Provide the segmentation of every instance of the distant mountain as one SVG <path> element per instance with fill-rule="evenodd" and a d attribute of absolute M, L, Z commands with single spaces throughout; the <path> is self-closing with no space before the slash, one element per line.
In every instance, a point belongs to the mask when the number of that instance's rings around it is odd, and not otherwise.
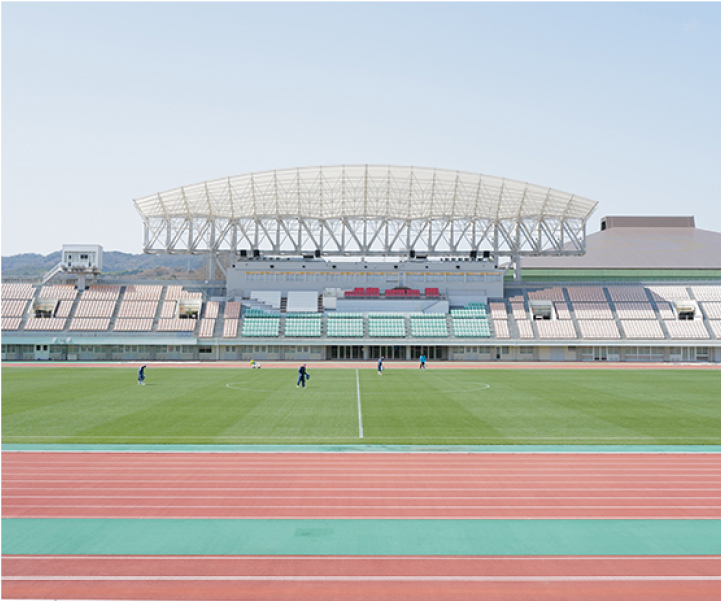
<path fill-rule="evenodd" d="M 179 255 L 154 255 L 125 253 L 114 251 L 103 251 L 103 275 L 116 277 L 149 278 L 159 279 L 176 277 L 183 279 L 205 278 L 205 257 L 201 256 Z M 61 253 L 58 251 L 44 256 L 39 254 L 28 253 L 2 257 L 2 276 L 42 276 L 51 269 L 60 261 Z"/>

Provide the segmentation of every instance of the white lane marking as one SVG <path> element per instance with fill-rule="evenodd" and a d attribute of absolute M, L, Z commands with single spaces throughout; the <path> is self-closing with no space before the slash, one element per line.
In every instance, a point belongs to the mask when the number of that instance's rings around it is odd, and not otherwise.
<path fill-rule="evenodd" d="M 721 576 L 609 576 L 411 576 L 243 576 L 99 576 L 83 575 L 69 576 L 29 575 L 27 576 L 3 576 L 3 581 L 201 581 L 236 581 L 263 582 L 267 581 L 308 582 L 442 582 L 604 582 L 626 581 L 630 582 L 699 581 L 721 581 Z"/>
<path fill-rule="evenodd" d="M 359 429 L 359 438 L 363 439 L 363 428 L 362 417 L 361 398 L 359 380 L 359 373 L 357 368 L 356 370 L 357 396 L 358 409 Z"/>

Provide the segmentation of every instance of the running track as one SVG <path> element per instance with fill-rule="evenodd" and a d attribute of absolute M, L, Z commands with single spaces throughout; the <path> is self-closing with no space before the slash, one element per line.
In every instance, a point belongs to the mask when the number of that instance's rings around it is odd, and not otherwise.
<path fill-rule="evenodd" d="M 327 453 L 61 453 L 3 452 L 3 519 L 65 518 L 228 519 L 382 519 L 558 520 L 597 519 L 716 520 L 721 518 L 721 455 L 709 454 L 559 454 Z M 144 599 L 252 599 L 256 601 L 350 599 L 531 599 L 655 599 L 718 599 L 721 588 L 721 556 L 575 556 L 571 557 L 485 556 L 358 556 L 226 555 L 181 556 L 177 555 L 3 555 L 3 598 Z"/>
<path fill-rule="evenodd" d="M 45 518 L 312 519 L 716 519 L 721 519 L 721 454 L 466 454 L 218 453 L 7 453 L 3 453 L 3 518 Z"/>

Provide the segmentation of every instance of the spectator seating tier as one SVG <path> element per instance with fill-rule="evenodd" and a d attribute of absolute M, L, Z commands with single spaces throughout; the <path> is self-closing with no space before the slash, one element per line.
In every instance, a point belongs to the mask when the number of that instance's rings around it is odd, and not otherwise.
<path fill-rule="evenodd" d="M 566 300 L 565 299 L 562 288 L 556 287 L 551 287 L 547 288 L 539 289 L 527 292 L 530 300 L 542 300 L 557 301 L 561 302 Z"/>
<path fill-rule="evenodd" d="M 709 321 L 707 322 L 709 325 L 712 331 L 717 339 L 721 339 L 721 320 L 718 320 L 714 321 Z"/>
<path fill-rule="evenodd" d="M 448 332 L 445 314 L 423 314 L 419 315 L 411 315 L 410 319 L 411 333 L 411 337 L 448 337 Z"/>
<path fill-rule="evenodd" d="M 486 338 L 490 337 L 490 329 L 488 321 L 484 319 L 452 318 L 452 327 L 454 336 L 459 337 L 481 337 Z"/>
<path fill-rule="evenodd" d="M 21 321 L 21 317 L 8 317 L 2 316 L 1 320 L 2 324 L 2 330 L 15 331 L 19 329 Z"/>
<path fill-rule="evenodd" d="M 508 327 L 508 321 L 498 320 L 500 321 L 494 322 L 495 337 L 499 339 L 510 339 L 510 333 Z"/>
<path fill-rule="evenodd" d="M 198 335 L 199 338 L 209 338 L 213 337 L 215 326 L 216 318 L 207 318 L 207 317 L 200 320 L 200 325 Z"/>
<path fill-rule="evenodd" d="M 615 305 L 617 315 L 621 320 L 634 319 L 632 320 L 647 319 L 655 320 L 657 317 L 650 302 L 616 302 Z"/>
<path fill-rule="evenodd" d="M 153 324 L 153 319 L 133 318 L 116 318 L 113 329 L 114 331 L 133 332 L 151 332 Z"/>
<path fill-rule="evenodd" d="M 526 311 L 525 306 L 522 302 L 512 302 L 511 305 L 512 312 L 514 319 L 518 321 L 521 320 L 528 320 L 528 315 Z"/>
<path fill-rule="evenodd" d="M 572 305 L 573 311 L 577 320 L 612 320 L 613 316 L 610 307 L 607 302 L 574 302 Z"/>
<path fill-rule="evenodd" d="M 401 315 L 396 314 L 378 313 L 378 314 L 368 314 L 368 329 L 369 337 L 389 337 L 393 338 L 406 337 L 406 333 L 405 318 Z"/>
<path fill-rule="evenodd" d="M 237 319 L 240 317 L 241 307 L 241 302 L 227 302 L 225 306 L 224 313 L 224 317 L 227 321 L 227 319 Z"/>
<path fill-rule="evenodd" d="M 431 298 L 440 297 L 440 292 L 439 288 L 425 288 L 425 289 L 424 293 L 425 297 Z"/>
<path fill-rule="evenodd" d="M 219 301 L 208 301 L 205 306 L 205 313 L 204 318 L 215 319 L 219 316 Z"/>
<path fill-rule="evenodd" d="M 539 338 L 546 339 L 575 339 L 577 336 L 572 322 L 564 320 L 540 320 L 535 322 L 539 334 Z"/>
<path fill-rule="evenodd" d="M 74 317 L 71 321 L 68 329 L 71 331 L 105 331 L 109 329 L 110 323 L 110 318 L 80 318 Z M 93 300 L 88 302 L 94 302 Z"/>
<path fill-rule="evenodd" d="M 279 337 L 280 317 L 244 317 L 242 324 L 242 337 Z"/>
<path fill-rule="evenodd" d="M 620 339 L 621 336 L 615 321 L 609 320 L 582 320 L 578 319 L 578 324 L 582 339 Z"/>
<path fill-rule="evenodd" d="M 606 287 L 609 293 L 611 298 L 614 303 L 621 302 L 648 302 L 648 297 L 645 290 L 642 286 L 634 285 L 627 286 L 612 286 Z"/>
<path fill-rule="evenodd" d="M 721 320 L 721 302 L 702 302 L 700 306 L 707 319 Z"/>
<path fill-rule="evenodd" d="M 657 302 L 658 312 L 662 320 L 676 320 L 676 313 L 673 307 L 670 303 L 664 302 Z"/>
<path fill-rule="evenodd" d="M 177 307 L 177 301 L 170 301 L 166 300 L 161 304 L 160 319 L 170 319 L 176 317 Z"/>
<path fill-rule="evenodd" d="M 61 300 L 58 304 L 54 317 L 65 318 L 69 317 L 74 301 L 70 300 Z"/>
<path fill-rule="evenodd" d="M 491 316 L 494 321 L 499 320 L 508 320 L 508 316 L 505 303 L 503 302 L 490 302 L 490 312 Z"/>
<path fill-rule="evenodd" d="M 654 301 L 690 300 L 687 288 L 683 286 L 660 285 L 656 286 L 646 286 Z"/>
<path fill-rule="evenodd" d="M 363 313 L 336 313 L 328 315 L 327 326 L 327 337 L 363 337 Z"/>
<path fill-rule="evenodd" d="M 575 286 L 566 288 L 570 300 L 575 305 L 576 302 L 597 302 L 606 303 L 607 301 L 602 287 L 594 286 Z"/>
<path fill-rule="evenodd" d="M 28 300 L 20 299 L 14 300 L 3 300 L 2 305 L 2 317 L 22 317 L 26 309 L 28 304 Z"/>
<path fill-rule="evenodd" d="M 238 322 L 240 321 L 236 318 L 225 318 L 223 326 L 223 338 L 236 338 L 237 336 Z"/>
<path fill-rule="evenodd" d="M 306 313 L 304 314 L 286 314 L 284 334 L 287 337 L 321 337 L 322 333 L 322 318 L 321 314 L 315 313 Z"/>
<path fill-rule="evenodd" d="M 555 302 L 554 305 L 556 311 L 556 315 L 558 319 L 563 320 L 572 320 L 571 315 L 568 306 L 565 302 Z"/>
<path fill-rule="evenodd" d="M 162 285 L 127 285 L 123 297 L 123 301 L 153 301 L 157 304 L 160 299 L 162 293 L 163 287 Z"/>
<path fill-rule="evenodd" d="M 721 286 L 710 285 L 706 286 L 694 286 L 691 288 L 694 298 L 698 301 L 714 301 L 721 302 Z"/>
<path fill-rule="evenodd" d="M 79 301 L 73 317 L 80 318 L 108 318 L 112 317 L 115 308 L 116 302 L 115 300 L 87 300 L 83 298 Z"/>
<path fill-rule="evenodd" d="M 1 297 L 3 301 L 8 300 L 29 300 L 33 298 L 35 294 L 35 288 L 30 284 L 1 283 Z"/>
<path fill-rule="evenodd" d="M 620 323 L 627 339 L 641 339 L 661 339 L 665 338 L 664 334 L 658 321 L 642 320 L 625 320 Z"/>
<path fill-rule="evenodd" d="M 170 285 L 166 287 L 165 301 L 176 301 L 180 300 L 183 295 L 183 291 L 182 286 L 178 285 Z"/>
<path fill-rule="evenodd" d="M 695 320 L 691 321 L 668 321 L 664 323 L 669 333 L 670 339 L 709 339 L 709 334 L 702 320 Z"/>
<path fill-rule="evenodd" d="M 122 318 L 149 319 L 154 318 L 157 311 L 158 301 L 138 301 L 123 299 L 119 308 L 117 317 Z"/>
<path fill-rule="evenodd" d="M 24 329 L 27 331 L 60 331 L 64 329 L 67 319 L 54 317 L 50 318 L 41 318 L 31 317 L 26 320 Z"/>
<path fill-rule="evenodd" d="M 117 285 L 91 285 L 88 289 L 84 290 L 81 295 L 81 302 L 86 301 L 117 301 L 120 295 L 121 290 L 121 286 Z"/>
<path fill-rule="evenodd" d="M 74 300 L 77 295 L 77 291 L 74 285 L 48 285 L 42 287 L 37 298 L 46 299 Z"/>
<path fill-rule="evenodd" d="M 187 332 L 192 332 L 197 324 L 197 319 L 191 319 L 171 318 L 169 319 L 159 319 L 157 329 L 158 332 L 176 331 Z"/>
<path fill-rule="evenodd" d="M 524 339 L 533 339 L 534 335 L 531 321 L 527 320 L 518 320 L 517 324 L 519 332 L 519 338 Z"/>

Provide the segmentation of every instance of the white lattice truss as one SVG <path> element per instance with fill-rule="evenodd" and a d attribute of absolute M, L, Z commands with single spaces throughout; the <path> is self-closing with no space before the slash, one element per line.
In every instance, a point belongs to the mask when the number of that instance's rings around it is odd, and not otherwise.
<path fill-rule="evenodd" d="M 261 172 L 204 182 L 140 198 L 134 201 L 144 223 L 144 252 L 149 253 L 201 253 L 251 251 L 277 255 L 297 255 L 319 251 L 325 255 L 366 256 L 406 256 L 412 251 L 433 256 L 446 256 L 473 251 L 489 250 L 497 255 L 582 255 L 585 251 L 585 226 L 597 203 L 588 199 L 544 187 L 485 175 L 437 169 L 393 166 L 349 165 Z"/>

